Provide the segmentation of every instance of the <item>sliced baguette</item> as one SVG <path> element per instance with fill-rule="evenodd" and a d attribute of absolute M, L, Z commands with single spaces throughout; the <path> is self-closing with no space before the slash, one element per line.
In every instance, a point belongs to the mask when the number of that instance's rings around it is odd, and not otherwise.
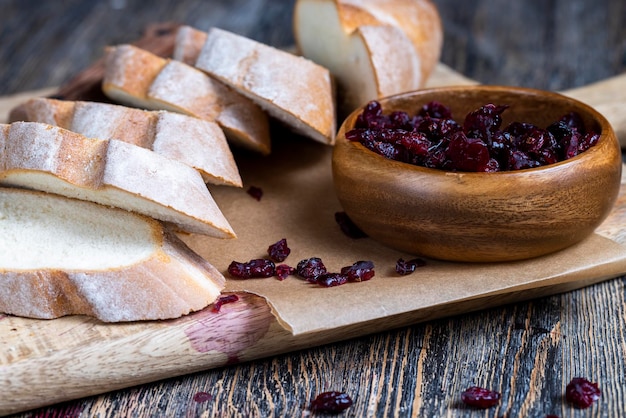
<path fill-rule="evenodd" d="M 215 300 L 223 288 L 225 280 L 221 273 L 155 220 L 123 210 L 37 191 L 0 188 L 0 312 L 31 318 L 50 319 L 68 315 L 89 315 L 106 322 L 149 320 L 175 318 L 204 308 Z"/>
<path fill-rule="evenodd" d="M 242 183 L 236 164 L 223 132 L 217 124 L 189 116 L 165 111 L 148 111 L 111 104 L 79 101 L 75 102 L 43 98 L 34 98 L 11 110 L 9 122 L 22 121 L 40 122 L 65 128 L 91 138 L 106 139 L 117 139 L 149 149 L 167 157 L 183 162 L 199 171 L 205 182 L 214 184 L 241 187 Z"/>
<path fill-rule="evenodd" d="M 271 115 L 298 133 L 325 144 L 334 144 L 336 124 L 335 103 L 331 76 L 327 69 L 309 60 L 227 31 L 212 27 L 208 33 L 203 46 L 195 62 L 196 67 L 219 80 L 256 103 Z M 191 57 L 191 50 L 195 50 L 202 37 L 192 30 L 187 30 L 178 34 L 174 55 Z M 185 34 L 192 39 L 184 39 Z"/>
<path fill-rule="evenodd" d="M 297 0 L 294 11 L 294 33 L 297 47 L 302 55 L 329 69 L 337 81 L 340 114 L 344 115 L 371 100 L 423 87 L 426 81 L 438 62 L 443 42 L 443 27 L 436 7 L 430 0 Z"/>
<path fill-rule="evenodd" d="M 223 130 L 228 140 L 234 144 L 267 155 L 270 151 L 269 123 L 267 115 L 253 102 L 197 69 L 178 61 L 164 59 L 142 49 L 128 45 L 107 48 L 105 56 L 105 73 L 102 86 L 104 93 L 114 101 L 136 107 L 154 110 L 167 110 L 185 114 L 218 123 Z"/>
<path fill-rule="evenodd" d="M 114 139 L 106 140 L 93 139 L 61 128 L 35 122 L 15 122 L 8 125 L 0 125 L 0 148 L 5 151 L 0 156 L 0 184 L 10 186 L 40 190 L 137 212 L 172 224 L 181 231 L 198 233 L 220 238 L 232 238 L 236 235 L 215 202 L 198 172 L 185 164 L 159 155 L 152 151 Z"/>
<path fill-rule="evenodd" d="M 183 25 L 177 29 L 172 57 L 174 59 L 185 63 L 189 65 L 195 66 L 198 57 L 207 39 L 208 35 L 205 31 L 202 31 L 187 25 Z"/>

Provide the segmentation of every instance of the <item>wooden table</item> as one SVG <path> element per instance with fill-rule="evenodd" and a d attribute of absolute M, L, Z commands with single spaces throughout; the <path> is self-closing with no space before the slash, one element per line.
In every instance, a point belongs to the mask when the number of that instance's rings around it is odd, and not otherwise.
<path fill-rule="evenodd" d="M 346 341 L 166 380 L 44 408 L 20 416 L 230 416 L 306 416 L 309 399 L 303 395 L 333 388 L 348 391 L 355 401 L 348 416 L 436 416 L 543 417 L 550 413 L 563 417 L 626 416 L 626 280 L 622 277 L 563 294 L 423 323 Z M 482 83 L 518 85 L 557 90 L 575 88 L 622 73 L 626 67 L 626 3 L 620 0 L 568 0 L 511 2 L 507 0 L 479 0 L 471 2 L 436 0 L 444 23 L 446 39 L 442 61 L 461 73 Z M 175 20 L 203 28 L 218 26 L 279 47 L 293 46 L 291 27 L 292 0 L 260 0 L 164 1 L 151 3 L 135 0 L 41 2 L 37 0 L 3 0 L 0 4 L 0 96 L 60 85 L 99 58 L 105 45 L 136 40 L 149 23 Z M 603 391 L 603 397 L 589 410 L 576 410 L 563 400 L 564 386 L 576 375 L 598 382 Z M 475 384 L 502 392 L 501 406 L 482 411 L 466 408 L 459 400 L 461 390 Z"/>

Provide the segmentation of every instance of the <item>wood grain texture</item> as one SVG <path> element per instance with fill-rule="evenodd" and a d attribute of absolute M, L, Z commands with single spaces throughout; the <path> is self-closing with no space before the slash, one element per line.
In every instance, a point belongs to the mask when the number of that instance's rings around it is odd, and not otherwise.
<path fill-rule="evenodd" d="M 626 280 L 622 277 L 563 294 L 423 323 L 337 343 L 148 384 L 17 415 L 24 418 L 34 416 L 304 416 L 310 397 L 324 389 L 343 389 L 356 399 L 349 416 L 534 417 L 556 414 L 562 417 L 609 417 L 626 415 Z M 478 0 L 474 1 L 436 0 L 444 20 L 445 38 L 443 61 L 467 76 L 482 82 L 566 90 L 622 73 L 626 68 L 625 2 L 618 0 L 533 0 L 512 3 L 506 0 Z M 197 26 L 216 25 L 277 46 L 292 46 L 290 1 L 268 0 L 164 1 L 149 5 L 137 0 L 42 2 L 35 0 L 5 0 L 1 2 L 0 95 L 60 85 L 99 58 L 104 45 L 137 40 L 148 23 L 174 20 Z M 603 391 L 601 400 L 589 410 L 577 411 L 563 401 L 562 394 L 568 381 L 579 374 L 598 382 Z M 460 403 L 459 391 L 472 384 L 484 385 L 503 392 L 501 406 L 485 411 L 470 410 Z"/>

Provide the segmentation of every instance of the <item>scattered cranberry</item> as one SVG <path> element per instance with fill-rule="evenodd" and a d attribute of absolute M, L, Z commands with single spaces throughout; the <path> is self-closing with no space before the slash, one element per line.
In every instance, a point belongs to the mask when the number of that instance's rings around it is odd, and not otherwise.
<path fill-rule="evenodd" d="M 195 402 L 200 403 L 209 401 L 213 399 L 213 396 L 210 394 L 206 392 L 198 392 L 194 395 L 193 399 Z"/>
<path fill-rule="evenodd" d="M 214 312 L 219 312 L 224 304 L 232 303 L 238 301 L 239 297 L 234 294 L 230 294 L 232 295 L 228 295 L 220 297 L 214 304 L 212 310 Z"/>
<path fill-rule="evenodd" d="M 309 281 L 314 282 L 323 287 L 333 287 L 342 285 L 348 282 L 348 277 L 340 273 L 325 273 L 318 276 L 314 279 L 309 279 Z"/>
<path fill-rule="evenodd" d="M 254 186 L 250 186 L 247 191 L 248 194 L 252 197 L 258 201 L 260 201 L 263 195 L 263 191 L 261 188 Z"/>
<path fill-rule="evenodd" d="M 601 392 L 596 383 L 593 383 L 584 378 L 574 377 L 566 387 L 566 400 L 571 403 L 577 408 L 584 409 L 590 407 L 594 402 L 600 398 Z"/>
<path fill-rule="evenodd" d="M 485 409 L 494 406 L 498 404 L 501 396 L 498 392 L 475 386 L 470 387 L 461 393 L 461 399 L 465 404 L 476 408 Z"/>
<path fill-rule="evenodd" d="M 349 395 L 345 393 L 336 391 L 328 391 L 320 394 L 311 402 L 310 409 L 313 411 L 325 413 L 339 413 L 352 406 L 353 402 Z"/>
<path fill-rule="evenodd" d="M 238 279 L 261 278 L 271 277 L 275 275 L 275 265 L 271 260 L 263 259 L 255 259 L 245 263 L 234 261 L 228 266 L 228 272 L 232 278 Z"/>
<path fill-rule="evenodd" d="M 395 268 L 396 272 L 401 275 L 407 275 L 413 273 L 417 268 L 425 265 L 427 263 L 422 259 L 416 258 L 406 261 L 401 258 L 397 260 Z"/>
<path fill-rule="evenodd" d="M 335 212 L 335 219 L 340 228 L 345 235 L 351 238 L 356 239 L 368 237 L 358 226 L 357 227 L 349 217 L 346 212 L 341 212 Z"/>
<path fill-rule="evenodd" d="M 285 260 L 291 251 L 287 244 L 286 238 L 284 238 L 273 244 L 268 247 L 268 252 L 269 256 L 273 261 L 277 262 L 281 262 Z"/>
<path fill-rule="evenodd" d="M 402 111 L 395 111 L 387 115 L 383 114 L 380 103 L 373 101 L 366 105 L 356 121 L 354 128 L 346 133 L 346 138 L 351 141 L 358 141 L 367 148 L 387 158 L 426 167 L 454 171 L 488 172 L 525 169 L 551 164 L 571 158 L 597 144 L 599 137 L 598 133 L 586 131 L 581 116 L 576 113 L 568 113 L 544 129 L 526 122 L 513 122 L 502 129 L 502 114 L 509 106 L 489 103 L 469 113 L 461 123 L 456 122 L 449 107 L 437 102 L 426 103 L 414 116 Z"/>
<path fill-rule="evenodd" d="M 288 265 L 284 264 L 281 264 L 276 266 L 276 276 L 277 276 L 279 280 L 283 280 L 287 278 L 290 274 L 291 275 L 295 274 L 296 270 L 296 269 Z"/>
<path fill-rule="evenodd" d="M 315 282 L 320 275 L 327 273 L 327 270 L 321 259 L 316 257 L 315 257 L 302 260 L 297 264 L 296 271 L 299 276 L 307 280 Z"/>
<path fill-rule="evenodd" d="M 341 270 L 341 274 L 346 276 L 348 281 L 354 282 L 358 282 L 370 280 L 375 274 L 374 267 L 374 263 L 371 261 L 356 261 L 353 265 L 344 267 Z"/>

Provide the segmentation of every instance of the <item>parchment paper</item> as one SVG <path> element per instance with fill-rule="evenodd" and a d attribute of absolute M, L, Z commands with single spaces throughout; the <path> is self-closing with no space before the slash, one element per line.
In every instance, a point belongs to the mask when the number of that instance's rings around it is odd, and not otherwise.
<path fill-rule="evenodd" d="M 343 234 L 335 221 L 334 214 L 342 209 L 335 195 L 331 169 L 332 148 L 275 128 L 273 151 L 269 157 L 238 153 L 236 157 L 244 183 L 243 189 L 211 187 L 214 197 L 238 235 L 235 240 L 220 240 L 195 235 L 182 237 L 191 247 L 212 263 L 228 277 L 226 270 L 231 261 L 246 261 L 267 256 L 267 246 L 285 237 L 292 251 L 285 263 L 295 267 L 300 260 L 314 256 L 322 259 L 329 271 L 336 271 L 359 260 L 372 260 L 375 264 L 376 276 L 368 282 L 352 283 L 332 288 L 320 288 L 292 275 L 282 282 L 275 278 L 243 280 L 228 280 L 226 291 L 243 291 L 255 293 L 266 298 L 279 322 L 294 334 L 306 333 L 389 317 L 399 314 L 440 306 L 444 309 L 458 302 L 488 297 L 493 307 L 493 298 L 514 292 L 572 282 L 593 282 L 619 276 L 626 271 L 626 247 L 596 233 L 580 244 L 555 254 L 521 262 L 490 264 L 450 263 L 427 260 L 428 264 L 409 276 L 399 276 L 394 270 L 396 259 L 414 257 L 386 247 L 369 238 L 353 239 Z M 249 186 L 261 187 L 264 194 L 259 202 L 245 192 Z"/>

